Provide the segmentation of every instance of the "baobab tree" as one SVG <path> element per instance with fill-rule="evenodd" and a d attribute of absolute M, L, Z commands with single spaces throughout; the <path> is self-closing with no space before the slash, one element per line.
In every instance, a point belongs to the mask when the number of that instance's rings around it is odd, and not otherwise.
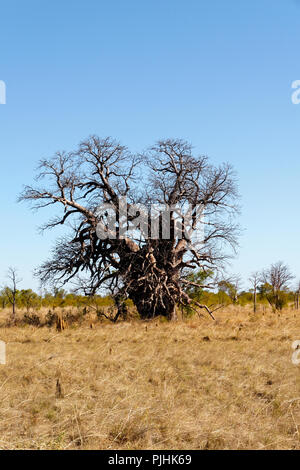
<path fill-rule="evenodd" d="M 193 309 L 201 308 L 212 314 L 209 307 L 190 298 L 186 289 L 194 284 L 189 275 L 196 269 L 204 272 L 221 269 L 235 248 L 238 230 L 235 218 L 238 211 L 238 195 L 235 175 L 230 164 L 212 165 L 205 156 L 194 156 L 191 145 L 185 141 L 172 139 L 160 141 L 141 155 L 132 155 L 126 147 L 110 138 L 92 136 L 81 143 L 75 152 L 56 154 L 52 159 L 40 161 L 38 177 L 39 186 L 26 186 L 19 200 L 30 202 L 35 209 L 53 206 L 60 206 L 62 213 L 44 225 L 43 230 L 72 222 L 68 232 L 53 248 L 52 257 L 38 268 L 37 273 L 42 282 L 59 283 L 77 282 L 80 289 L 88 296 L 108 288 L 117 301 L 119 308 L 115 320 L 122 310 L 121 305 L 124 299 L 132 299 L 142 319 L 163 315 L 168 318 L 176 318 L 176 305 L 190 305 Z M 197 211 L 201 207 L 202 239 L 194 240 L 199 222 Z M 179 211 L 188 215 L 189 224 L 182 222 Z M 210 287 L 210 285 L 196 283 L 198 287 Z M 164 209 L 153 211 L 153 205 Z"/>

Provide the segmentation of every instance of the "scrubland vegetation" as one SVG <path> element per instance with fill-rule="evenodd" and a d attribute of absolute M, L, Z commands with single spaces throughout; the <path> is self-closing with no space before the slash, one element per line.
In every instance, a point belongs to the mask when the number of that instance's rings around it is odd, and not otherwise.
<path fill-rule="evenodd" d="M 220 281 L 214 292 L 198 286 L 200 274 L 195 273 L 190 279 L 189 296 L 196 301 L 209 305 L 217 320 L 212 320 L 207 311 L 201 309 L 197 312 L 188 306 L 176 308 L 178 321 L 170 321 L 162 315 L 146 321 L 141 319 L 133 303 L 126 299 L 116 321 L 117 300 L 109 296 L 85 296 L 57 289 L 41 294 L 7 285 L 0 293 L 0 339 L 6 342 L 7 364 L 0 366 L 0 449 L 296 449 L 300 448 L 299 431 L 300 420 L 299 369 L 292 361 L 292 342 L 300 338 L 299 323 L 299 288 L 292 289 L 290 282 L 293 277 L 284 263 L 278 263 L 255 278 L 254 288 L 243 291 L 238 277 Z"/>
<path fill-rule="evenodd" d="M 193 316 L 172 323 L 159 318 L 146 322 L 135 319 L 113 323 L 93 313 L 87 313 L 83 321 L 74 321 L 61 333 L 53 327 L 39 327 L 22 323 L 12 326 L 9 322 L 10 312 L 2 309 L 0 336 L 7 344 L 7 364 L 0 366 L 0 448 L 5 449 L 142 449 L 299 449 L 300 402 L 299 391 L 299 368 L 291 363 L 291 342 L 300 337 L 298 312 L 292 307 L 276 313 L 260 304 L 255 315 L 250 306 L 229 306 L 219 311 L 215 322 L 209 318 Z M 38 313 L 43 319 L 48 311 L 44 306 Z M 18 311 L 17 318 L 21 318 L 26 311 Z M 68 312 L 76 313 L 73 306 Z"/>
<path fill-rule="evenodd" d="M 45 290 L 38 294 L 29 289 L 20 289 L 21 281 L 16 268 L 9 268 L 6 285 L 0 293 L 0 337 L 7 345 L 7 364 L 0 367 L 0 449 L 272 449 L 299 448 L 300 403 L 298 370 L 292 361 L 292 342 L 299 338 L 298 326 L 300 283 L 292 285 L 294 277 L 287 265 L 280 261 L 263 270 L 251 274 L 245 291 L 240 275 L 226 276 L 227 261 L 235 254 L 240 230 L 235 218 L 239 212 L 237 181 L 233 168 L 227 163 L 215 166 L 204 156 L 195 156 L 192 145 L 180 139 L 167 139 L 158 142 L 144 153 L 135 155 L 115 140 L 93 136 L 80 143 L 76 151 L 56 153 L 53 158 L 41 161 L 34 185 L 25 187 L 19 199 L 37 210 L 54 205 L 58 214 L 41 227 L 42 231 L 64 225 L 67 233 L 54 244 L 51 256 L 34 272 Z M 200 239 L 194 236 L 199 227 L 205 213 L 205 228 Z M 165 207 L 153 215 L 152 204 Z M 144 175 L 142 189 L 137 182 L 140 172 Z M 56 286 L 74 287 L 71 293 Z M 135 194 L 143 207 L 137 210 Z"/>

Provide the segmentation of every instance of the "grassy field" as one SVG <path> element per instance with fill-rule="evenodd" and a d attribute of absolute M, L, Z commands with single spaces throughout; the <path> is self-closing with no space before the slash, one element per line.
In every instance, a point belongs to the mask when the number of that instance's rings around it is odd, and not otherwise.
<path fill-rule="evenodd" d="M 218 312 L 216 322 L 202 318 L 173 323 L 147 322 L 96 323 L 93 329 L 86 323 L 78 327 L 74 326 L 60 333 L 53 328 L 38 328 L 30 326 L 0 328 L 0 339 L 7 343 L 7 365 L 0 365 L 0 449 L 243 449 L 300 449 L 300 369 L 291 362 L 291 341 L 300 338 L 299 314 L 294 311 L 283 312 L 280 316 L 271 313 L 252 315 L 245 308 Z"/>

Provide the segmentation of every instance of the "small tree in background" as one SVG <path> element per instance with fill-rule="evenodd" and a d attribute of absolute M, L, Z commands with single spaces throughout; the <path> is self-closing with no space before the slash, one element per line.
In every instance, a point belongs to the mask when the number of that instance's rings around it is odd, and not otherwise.
<path fill-rule="evenodd" d="M 38 308 L 40 305 L 41 301 L 39 296 L 31 289 L 24 289 L 19 292 L 18 299 L 18 303 L 21 307 L 25 307 L 27 312 L 28 314 L 30 310 L 32 308 Z"/>
<path fill-rule="evenodd" d="M 296 289 L 294 293 L 294 299 L 295 309 L 299 310 L 299 305 L 300 289 L 300 282 L 299 280 L 296 288 Z"/>
<path fill-rule="evenodd" d="M 12 321 L 15 322 L 16 318 L 16 310 L 17 292 L 18 294 L 17 286 L 22 280 L 22 279 L 18 277 L 17 269 L 13 267 L 9 267 L 7 275 L 7 278 L 9 282 L 9 284 L 5 289 L 6 295 L 9 303 L 11 304 L 12 308 Z"/>
<path fill-rule="evenodd" d="M 257 309 L 257 292 L 258 286 L 260 279 L 260 275 L 258 271 L 254 272 L 253 272 L 249 278 L 249 282 L 250 281 L 253 293 L 253 312 L 256 313 Z"/>
<path fill-rule="evenodd" d="M 6 291 L 7 288 L 5 287 L 1 290 L 0 297 L 1 308 L 4 309 L 9 303 Z"/>
<path fill-rule="evenodd" d="M 233 304 L 237 304 L 240 291 L 240 289 L 242 284 L 242 280 L 240 275 L 235 275 L 228 279 L 220 281 L 218 284 L 220 292 L 221 291 L 222 291 L 227 294 Z"/>
<path fill-rule="evenodd" d="M 288 290 L 289 282 L 294 279 L 294 275 L 290 271 L 288 266 L 281 261 L 273 264 L 267 269 L 262 272 L 261 277 L 262 284 L 259 288 L 261 296 L 266 298 L 269 303 L 274 311 L 282 309 L 288 300 Z"/>

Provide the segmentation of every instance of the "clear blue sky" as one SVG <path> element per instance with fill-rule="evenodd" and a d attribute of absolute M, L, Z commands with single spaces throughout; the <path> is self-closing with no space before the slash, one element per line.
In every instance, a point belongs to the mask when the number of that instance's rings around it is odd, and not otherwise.
<path fill-rule="evenodd" d="M 281 259 L 288 263 L 296 275 L 300 278 L 299 240 L 300 236 L 299 197 L 300 161 L 299 157 L 300 107 L 291 103 L 291 83 L 300 78 L 300 3 L 296 0 L 109 0 L 51 0 L 11 0 L 1 4 L 0 51 L 0 78 L 7 84 L 7 105 L 0 105 L 1 204 L 0 265 L 0 282 L 5 283 L 5 274 L 9 265 L 17 266 L 24 280 L 21 286 L 37 288 L 38 284 L 32 277 L 32 270 L 47 257 L 57 233 L 38 235 L 37 226 L 46 220 L 46 213 L 31 213 L 27 206 L 17 204 L 16 199 L 23 185 L 32 181 L 35 167 L 40 158 L 50 156 L 57 150 L 72 150 L 82 138 L 94 133 L 116 137 L 133 150 L 141 150 L 159 138 L 178 137 L 190 140 L 199 152 L 206 154 L 215 162 L 228 161 L 234 165 L 239 176 L 243 212 L 240 221 L 245 230 L 240 242 L 239 256 L 233 263 L 231 271 L 241 273 L 246 280 L 252 271 Z"/>

